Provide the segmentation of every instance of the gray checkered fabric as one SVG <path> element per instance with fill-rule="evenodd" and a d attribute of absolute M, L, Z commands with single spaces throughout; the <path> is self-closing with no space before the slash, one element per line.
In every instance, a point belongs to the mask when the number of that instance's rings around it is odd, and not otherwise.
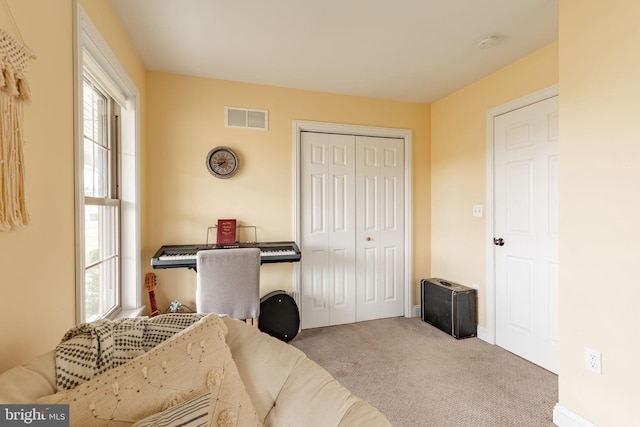
<path fill-rule="evenodd" d="M 206 314 L 188 313 L 172 313 L 149 318 L 145 317 L 112 321 L 105 319 L 79 325 L 67 332 L 55 350 L 56 356 L 57 390 L 69 390 L 110 369 L 125 363 L 143 354 L 163 341 L 201 319 Z"/>

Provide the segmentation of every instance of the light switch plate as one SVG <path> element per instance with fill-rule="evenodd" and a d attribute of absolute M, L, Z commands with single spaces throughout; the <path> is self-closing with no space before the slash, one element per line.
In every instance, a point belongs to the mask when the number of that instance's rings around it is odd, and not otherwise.
<path fill-rule="evenodd" d="M 473 209 L 472 213 L 474 217 L 482 217 L 483 215 L 483 205 L 473 205 Z"/>

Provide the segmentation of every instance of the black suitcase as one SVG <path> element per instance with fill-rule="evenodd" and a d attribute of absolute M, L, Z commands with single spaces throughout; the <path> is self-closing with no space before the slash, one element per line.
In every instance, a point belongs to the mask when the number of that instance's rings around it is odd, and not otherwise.
<path fill-rule="evenodd" d="M 436 327 L 457 339 L 473 337 L 477 335 L 477 294 L 475 290 L 453 282 L 437 278 L 431 278 L 421 280 L 421 314 L 422 320 Z"/>

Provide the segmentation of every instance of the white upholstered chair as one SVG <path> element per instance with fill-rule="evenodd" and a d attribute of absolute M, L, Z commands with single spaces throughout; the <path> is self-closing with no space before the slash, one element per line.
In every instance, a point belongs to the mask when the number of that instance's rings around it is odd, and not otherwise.
<path fill-rule="evenodd" d="M 233 318 L 244 320 L 257 327 L 260 308 L 259 288 L 260 276 L 260 248 L 236 248 L 234 249 L 202 250 L 197 252 L 197 267 L 196 312 L 201 313 L 212 313 L 225 314 Z"/>

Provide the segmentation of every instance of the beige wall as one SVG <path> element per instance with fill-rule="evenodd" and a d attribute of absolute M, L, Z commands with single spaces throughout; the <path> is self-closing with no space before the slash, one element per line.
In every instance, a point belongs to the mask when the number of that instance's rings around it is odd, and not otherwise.
<path fill-rule="evenodd" d="M 144 241 L 143 259 L 148 261 L 162 244 L 204 243 L 207 227 L 215 225 L 218 218 L 235 218 L 243 224 L 257 226 L 258 241 L 293 240 L 293 120 L 308 120 L 411 129 L 413 133 L 414 247 L 415 268 L 413 281 L 416 295 L 418 278 L 428 275 L 429 271 L 429 123 L 430 107 L 425 105 L 394 102 L 224 81 L 150 72 L 147 76 L 148 94 L 148 128 L 149 148 L 146 158 L 148 170 L 146 192 L 149 212 L 145 225 L 149 238 Z M 173 298 L 193 308 L 195 291 L 195 274 L 192 270 L 154 270 L 158 277 L 156 292 L 159 306 L 164 309 Z M 227 180 L 215 179 L 205 168 L 205 158 L 210 149 L 220 144 L 236 149 L 240 159 L 241 168 L 237 175 Z M 269 110 L 269 131 L 224 128 L 224 106 L 264 109 Z M 292 290 L 292 264 L 271 264 L 261 268 L 261 295 L 276 289 Z M 412 303 L 420 304 L 415 297 Z"/>
<path fill-rule="evenodd" d="M 146 73 L 106 0 L 81 0 L 82 5 L 140 91 L 142 99 L 141 158 L 142 242 L 143 274 L 151 270 L 147 263 L 160 244 L 201 242 L 205 237 L 206 228 L 222 217 L 234 217 L 246 224 L 257 225 L 260 240 L 292 239 L 292 120 L 297 119 L 413 129 L 414 231 L 418 237 L 414 244 L 414 284 L 429 273 L 429 146 L 430 106 L 400 103 L 152 73 Z M 25 112 L 26 193 L 33 224 L 20 231 L 0 233 L 0 290 L 4 304 L 0 314 L 0 372 L 54 346 L 75 320 L 73 126 L 73 1 L 8 0 L 24 39 L 39 57 L 30 65 L 29 76 L 33 97 Z M 193 301 L 195 277 L 191 271 L 158 271 L 158 302 L 164 309 L 173 298 L 190 305 Z M 241 155 L 242 169 L 238 176 L 224 182 L 211 177 L 204 166 L 205 155 L 212 146 L 225 144 L 236 148 Z M 224 105 L 269 109 L 270 129 L 266 132 L 226 129 L 222 126 Z M 272 289 L 291 289 L 291 265 L 270 265 L 263 267 L 265 281 L 264 294 Z M 7 16 L 1 15 L 3 27 L 12 30 Z M 143 303 L 148 302 L 143 289 Z M 147 115 L 147 104 L 153 106 Z"/>
<path fill-rule="evenodd" d="M 487 77 L 476 82 L 432 104 L 431 215 L 431 276 L 446 278 L 468 286 L 477 285 L 479 298 L 479 325 L 486 325 L 486 217 L 472 217 L 472 206 L 476 204 L 486 205 L 487 147 L 486 113 L 492 108 L 558 83 L 558 43 L 553 43 Z"/>
<path fill-rule="evenodd" d="M 484 220 L 471 217 L 471 205 L 485 203 L 486 110 L 560 81 L 561 232 L 560 309 L 560 405 L 602 427 L 635 424 L 634 407 L 640 401 L 638 345 L 634 335 L 640 288 L 634 282 L 640 251 L 640 190 L 640 126 L 636 116 L 640 110 L 640 57 L 634 54 L 640 34 L 635 17 L 640 16 L 640 3 L 634 0 L 612 2 L 560 1 L 560 45 L 555 43 L 429 106 L 389 102 L 145 72 L 105 0 L 81 0 L 84 7 L 113 48 L 149 106 L 142 139 L 143 260 L 147 260 L 162 243 L 189 243 L 203 239 L 205 228 L 220 217 L 231 216 L 258 227 L 260 240 L 287 239 L 292 237 L 292 120 L 301 119 L 414 129 L 414 286 L 419 278 L 438 275 L 481 288 L 480 321 L 484 325 L 485 237 Z M 33 224 L 23 230 L 0 233 L 0 372 L 53 346 L 74 320 L 73 151 L 72 0 L 8 0 L 23 37 L 38 56 L 28 71 L 34 100 L 25 109 L 26 194 Z M 244 169 L 231 181 L 213 179 L 204 168 L 204 156 L 212 146 L 225 144 L 239 150 Z M 222 125 L 223 105 L 269 109 L 271 129 L 267 132 L 225 129 Z M 193 291 L 194 274 L 186 271 L 158 272 L 161 305 L 175 298 L 189 301 Z M 267 266 L 265 288 L 290 288 L 290 266 Z M 602 350 L 603 373 L 599 376 L 583 370 L 584 346 Z M 0 9 L 1 27 L 14 32 L 4 11 Z"/>
<path fill-rule="evenodd" d="M 576 0 L 561 0 L 560 5 L 560 198 L 560 267 L 560 404 L 600 427 L 639 425 L 637 409 L 640 400 L 640 348 L 637 333 L 640 287 L 637 281 L 640 255 L 640 55 L 636 54 L 640 37 L 640 2 L 633 0 L 587 2 Z M 602 375 L 591 374 L 583 368 L 585 346 L 602 352 Z"/>
<path fill-rule="evenodd" d="M 75 320 L 74 184 L 73 125 L 73 40 L 72 36 L 73 4 L 72 0 L 7 0 L 25 43 L 36 52 L 37 59 L 30 63 L 28 79 L 32 93 L 32 102 L 25 107 L 24 129 L 27 142 L 25 147 L 26 187 L 26 199 L 32 222 L 30 226 L 18 231 L 0 233 L 0 296 L 2 303 L 0 314 L 0 372 L 54 346 Z M 144 71 L 133 50 L 127 41 L 106 0 L 80 1 L 119 57 L 122 64 L 144 94 Z M 15 35 L 15 30 L 4 8 L 0 7 L 0 25 Z"/>

